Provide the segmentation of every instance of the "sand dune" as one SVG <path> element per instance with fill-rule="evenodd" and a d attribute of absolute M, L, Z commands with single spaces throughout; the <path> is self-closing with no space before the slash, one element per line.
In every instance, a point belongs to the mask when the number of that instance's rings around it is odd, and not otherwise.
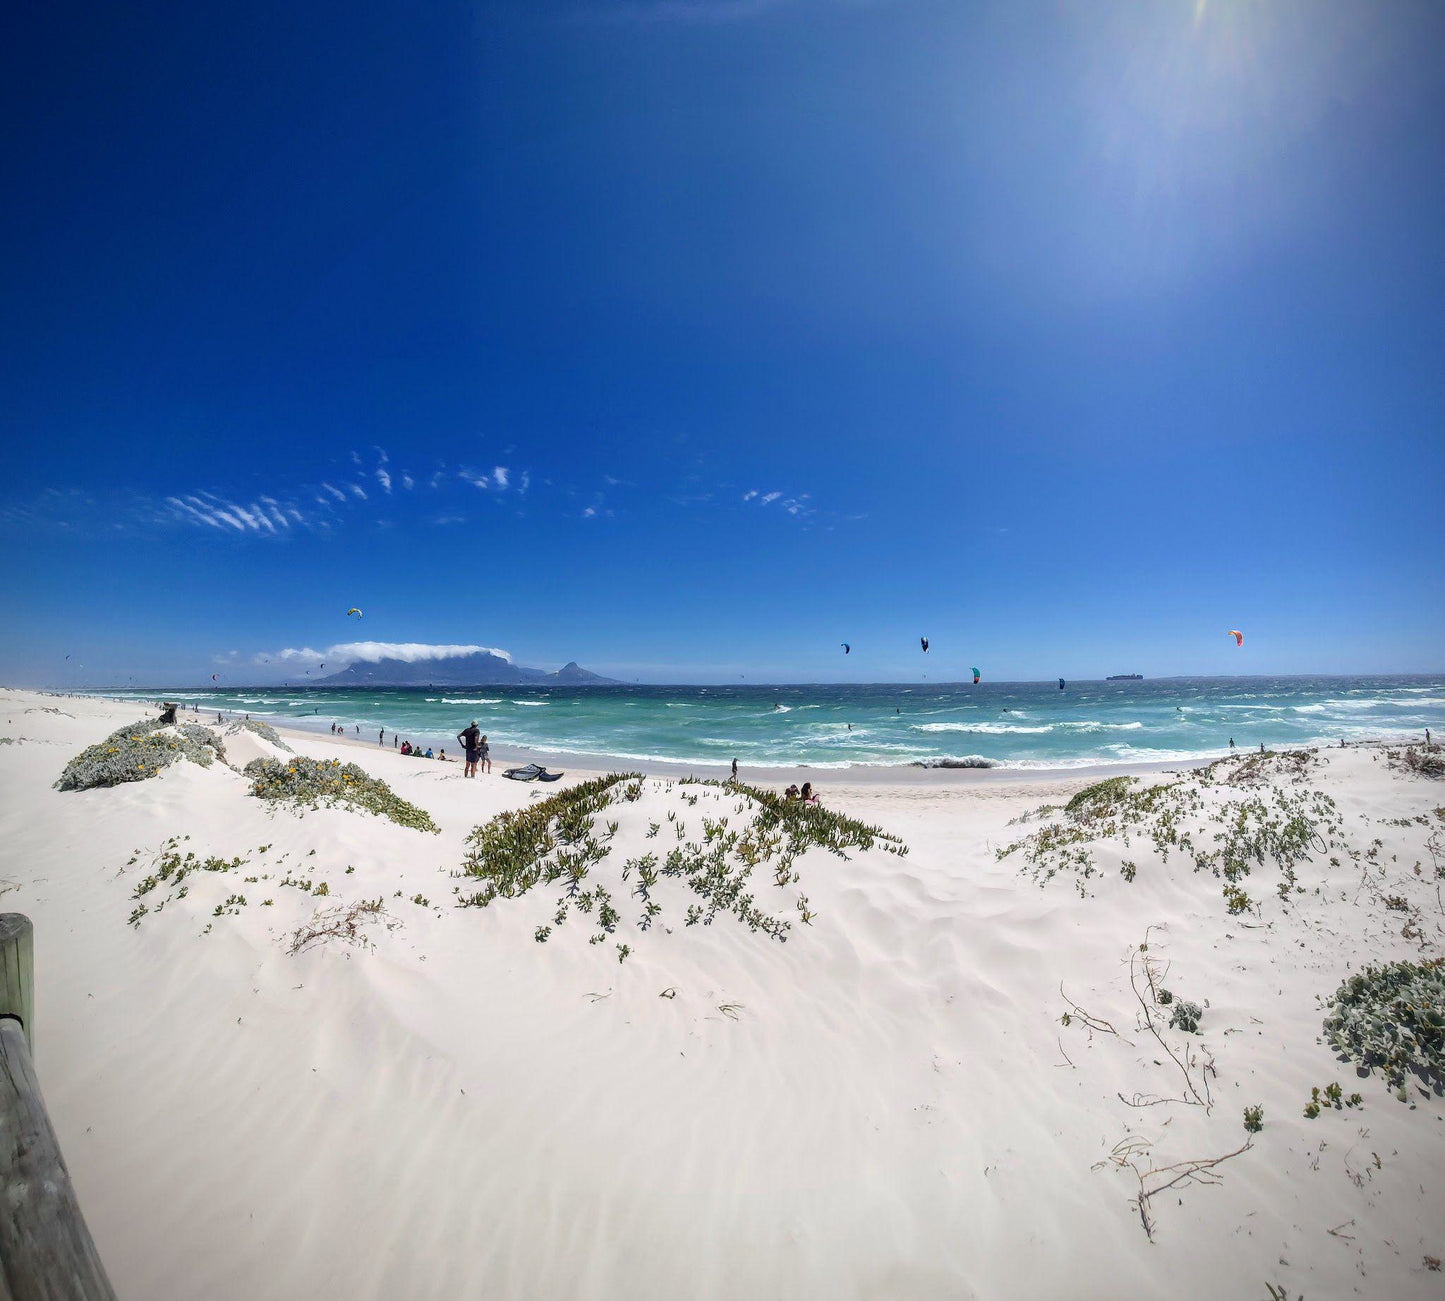
<path fill-rule="evenodd" d="M 1085 780 L 828 784 L 825 804 L 901 838 L 909 851 L 807 849 L 786 887 L 755 873 L 757 908 L 790 924 L 782 943 L 726 914 L 689 927 L 685 884 L 660 882 L 658 919 L 644 932 L 624 862 L 701 836 L 703 817 L 741 828 L 754 813 L 744 796 L 656 779 L 594 819 L 619 824 L 591 880 L 605 881 L 623 919 L 601 944 L 592 917 L 556 922 L 556 885 L 475 908 L 454 906 L 478 884 L 458 875 L 472 828 L 549 792 L 311 735 L 286 736 L 299 755 L 355 761 L 433 816 L 435 835 L 352 810 L 271 811 L 234 767 L 179 762 L 146 781 L 73 793 L 51 789 L 68 757 L 141 713 L 130 705 L 3 692 L 0 706 L 0 907 L 27 912 L 37 926 L 37 1068 L 94 1236 L 122 1297 L 974 1298 L 1260 1296 L 1439 1297 L 1444 1277 L 1426 1263 L 1445 1254 L 1445 1104 L 1415 1088 L 1401 1104 L 1378 1077 L 1360 1079 L 1321 1042 L 1322 1000 L 1363 963 L 1440 955 L 1445 920 L 1427 838 L 1440 827 L 1445 784 L 1394 770 L 1377 747 L 1319 753 L 1303 775 L 1269 766 L 1249 792 L 1320 790 L 1337 802 L 1340 847 L 1309 855 L 1284 899 L 1273 863 L 1243 878 L 1252 904 L 1231 916 L 1216 876 L 1146 842 L 1098 846 L 1091 869 L 1035 881 L 1023 852 L 996 854 L 1044 824 L 1013 819 L 1076 794 Z M 1199 1034 L 1141 1028 L 1136 984 L 1145 942 L 1173 990 L 1205 1008 Z M 322 910 L 380 899 L 369 947 L 320 942 L 292 956 L 293 936 Z M 1245 1151 L 1139 1206 L 1135 1172 L 1226 1155 L 1245 1145 L 1244 1107 L 1263 1106 L 1264 1126 Z M 169 837 L 179 851 L 245 862 L 134 896 Z M 1365 1104 L 1305 1119 L 1311 1089 L 1338 1080 Z M 233 764 L 275 751 L 258 737 L 224 734 Z"/>

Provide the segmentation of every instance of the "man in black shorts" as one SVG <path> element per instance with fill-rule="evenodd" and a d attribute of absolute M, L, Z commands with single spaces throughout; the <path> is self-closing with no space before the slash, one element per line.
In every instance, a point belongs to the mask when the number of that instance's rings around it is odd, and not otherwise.
<path fill-rule="evenodd" d="M 475 777 L 478 762 L 481 756 L 481 738 L 476 720 L 472 720 L 468 728 L 458 734 L 457 739 L 464 751 L 464 777 Z"/>

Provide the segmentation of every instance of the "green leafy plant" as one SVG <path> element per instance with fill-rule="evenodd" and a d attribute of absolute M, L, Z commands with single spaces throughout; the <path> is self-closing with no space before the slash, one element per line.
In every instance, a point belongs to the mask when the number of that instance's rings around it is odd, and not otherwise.
<path fill-rule="evenodd" d="M 1437 958 L 1419 962 L 1406 961 L 1368 966 L 1344 980 L 1327 1004 L 1332 1010 L 1324 1023 L 1325 1038 L 1340 1055 L 1368 1072 L 1379 1070 L 1391 1086 L 1403 1095 L 1406 1078 L 1414 1074 L 1438 1093 L 1445 1092 L 1445 959 Z"/>
<path fill-rule="evenodd" d="M 196 723 L 165 725 L 153 719 L 121 727 L 100 742 L 87 748 L 70 760 L 54 785 L 60 791 L 78 791 L 146 780 L 183 758 L 208 768 L 216 757 L 224 759 L 225 748 L 221 738 L 208 728 Z"/>
<path fill-rule="evenodd" d="M 341 764 L 339 760 L 317 760 L 299 756 L 283 762 L 273 759 L 255 759 L 242 770 L 251 781 L 251 794 L 277 805 L 284 804 L 301 811 L 323 807 L 343 806 L 368 811 L 404 827 L 424 832 L 439 833 L 439 829 L 427 812 L 396 795 L 384 781 L 372 777 L 354 763 Z"/>

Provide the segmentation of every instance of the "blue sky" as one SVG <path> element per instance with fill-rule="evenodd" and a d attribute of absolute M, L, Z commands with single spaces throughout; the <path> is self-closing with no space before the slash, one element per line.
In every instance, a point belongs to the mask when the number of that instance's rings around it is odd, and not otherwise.
<path fill-rule="evenodd" d="M 1104 674 L 1441 670 L 1445 635 L 1445 366 L 1445 6 L 1401 3 L 959 3 L 955 0 L 601 0 L 420 6 L 358 3 L 342 6 L 29 6 L 11 20 L 0 58 L 0 227 L 8 268 L 0 292 L 0 596 L 7 614 L 0 681 L 55 684 L 265 680 L 277 651 L 357 641 L 492 645 L 547 668 L 569 660 L 652 681 L 910 679 L 920 672 L 917 636 L 931 636 L 930 677 L 983 666 L 993 679 Z"/>

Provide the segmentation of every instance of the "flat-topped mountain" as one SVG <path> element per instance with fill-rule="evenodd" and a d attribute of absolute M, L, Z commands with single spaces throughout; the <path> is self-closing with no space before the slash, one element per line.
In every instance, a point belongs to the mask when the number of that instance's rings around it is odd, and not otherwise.
<path fill-rule="evenodd" d="M 319 679 L 319 686 L 408 686 L 425 685 L 448 686 L 533 685 L 615 685 L 616 681 L 588 671 L 571 661 L 556 673 L 517 665 L 502 656 L 487 652 L 415 661 L 390 658 L 356 662 L 344 670 Z"/>

